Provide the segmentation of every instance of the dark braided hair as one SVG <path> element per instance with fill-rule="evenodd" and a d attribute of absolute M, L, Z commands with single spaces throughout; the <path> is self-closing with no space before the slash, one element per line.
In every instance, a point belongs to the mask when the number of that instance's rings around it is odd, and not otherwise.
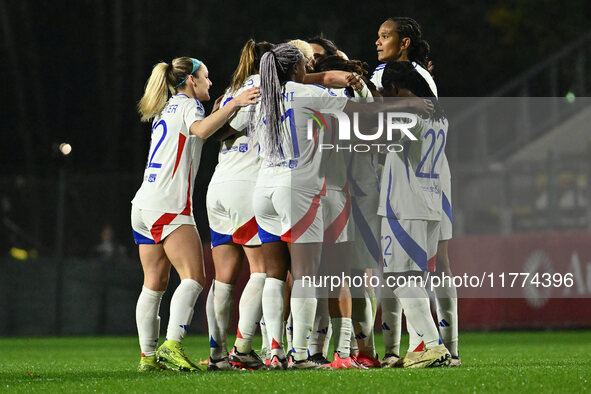
<path fill-rule="evenodd" d="M 347 60 L 337 55 L 333 55 L 324 58 L 318 61 L 314 68 L 314 72 L 321 72 L 335 70 L 354 72 L 360 75 L 370 90 L 376 90 L 375 86 L 368 78 L 369 74 L 368 69 L 369 67 L 367 63 L 359 60 Z M 347 87 L 346 89 L 350 96 L 354 96 L 353 87 Z"/>
<path fill-rule="evenodd" d="M 441 120 L 447 117 L 437 98 L 431 90 L 427 82 L 416 70 L 412 63 L 404 61 L 400 62 L 394 61 L 386 63 L 382 77 L 382 85 L 386 88 L 394 86 L 400 89 L 407 89 L 412 92 L 415 96 L 428 99 L 432 101 L 436 110 L 430 119 Z"/>
<path fill-rule="evenodd" d="M 295 66 L 302 61 L 304 56 L 300 50 L 291 44 L 279 44 L 262 55 L 259 68 L 261 96 L 260 101 L 260 110 L 256 115 L 253 110 L 249 119 L 249 133 L 256 136 L 266 159 L 272 162 L 280 162 L 283 158 L 283 153 L 289 153 L 289 147 L 284 145 L 285 136 L 281 135 L 281 117 L 284 112 L 284 106 L 282 94 L 284 85 L 290 78 Z"/>
<path fill-rule="evenodd" d="M 429 58 L 430 46 L 426 41 L 422 39 L 422 31 L 420 26 L 414 19 L 407 17 L 391 17 L 386 20 L 391 21 L 395 23 L 397 32 L 400 39 L 407 37 L 410 39 L 410 45 L 407 50 L 408 54 L 408 59 L 413 62 L 416 62 L 424 68 L 427 69 Z"/>

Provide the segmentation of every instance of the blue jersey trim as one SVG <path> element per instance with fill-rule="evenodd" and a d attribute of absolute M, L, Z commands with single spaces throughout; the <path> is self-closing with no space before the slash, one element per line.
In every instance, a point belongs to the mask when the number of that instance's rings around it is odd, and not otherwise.
<path fill-rule="evenodd" d="M 449 219 L 451 223 L 453 223 L 453 219 L 452 208 L 451 204 L 445 193 L 442 193 L 442 208 L 445 213 Z"/>
<path fill-rule="evenodd" d="M 353 216 L 355 223 L 359 230 L 362 236 L 364 242 L 368 250 L 374 259 L 379 266 L 380 260 L 380 246 L 371 229 L 364 217 L 355 198 L 352 198 L 352 210 Z"/>

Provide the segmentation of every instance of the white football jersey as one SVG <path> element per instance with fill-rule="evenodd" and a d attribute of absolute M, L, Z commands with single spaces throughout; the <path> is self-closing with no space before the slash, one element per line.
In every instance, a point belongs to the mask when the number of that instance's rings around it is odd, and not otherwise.
<path fill-rule="evenodd" d="M 190 134 L 189 129 L 193 122 L 204 119 L 205 111 L 200 102 L 183 94 L 178 94 L 171 97 L 162 112 L 153 120 L 151 142 L 143 182 L 132 201 L 133 205 L 140 209 L 161 211 L 168 213 L 175 213 L 192 214 L 192 196 L 195 176 L 198 170 L 202 147 L 204 141 L 198 137 Z"/>
<path fill-rule="evenodd" d="M 257 182 L 257 187 L 272 187 L 283 186 L 318 193 L 322 190 L 325 182 L 325 171 L 319 146 L 326 141 L 325 127 L 314 127 L 312 138 L 308 139 L 308 121 L 317 110 L 328 109 L 343 110 L 347 102 L 345 98 L 340 98 L 329 89 L 316 85 L 307 85 L 289 81 L 284 86 L 283 92 L 285 112 L 282 116 L 281 145 L 282 160 L 278 162 L 270 161 L 268 153 L 264 150 L 265 128 L 260 128 L 256 131 L 257 135 L 257 140 L 261 142 L 260 155 L 262 159 L 262 163 Z"/>
<path fill-rule="evenodd" d="M 399 219 L 414 220 L 427 220 L 440 221 L 442 216 L 442 196 L 439 176 L 442 168 L 443 154 L 446 142 L 448 123 L 445 119 L 440 121 L 426 120 L 419 117 L 417 125 L 409 130 L 419 139 L 411 142 L 406 136 L 400 141 L 404 148 L 403 152 L 387 154 L 382 174 L 378 214 L 382 216 Z"/>
<path fill-rule="evenodd" d="M 367 195 L 366 190 L 377 191 L 379 187 L 378 160 L 378 155 L 374 153 L 338 152 L 339 156 L 343 153 L 346 161 L 347 175 L 350 184 L 349 191 L 352 196 L 363 196 Z M 363 88 L 361 92 L 356 91 L 353 100 L 358 99 L 363 99 L 367 102 L 373 102 L 373 96 L 365 83 L 362 80 Z M 344 96 L 347 97 L 345 88 L 337 91 Z M 327 180 L 329 177 L 329 171 L 327 168 Z"/>
<path fill-rule="evenodd" d="M 342 191 L 347 182 L 347 166 L 352 154 L 345 150 L 337 152 L 335 148 L 323 152 L 322 158 L 325 163 L 326 186 L 327 190 L 333 190 Z M 325 144 L 330 144 L 334 146 L 341 145 L 338 136 L 338 123 L 334 117 L 327 115 L 325 117 L 328 127 L 324 141 Z M 346 99 L 351 99 L 346 89 L 333 89 L 333 92 L 339 97 Z"/>
<path fill-rule="evenodd" d="M 246 106 L 237 111 L 230 122 L 230 126 L 240 132 L 232 137 L 221 142 L 220 151 L 218 157 L 218 162 L 211 180 L 210 184 L 220 183 L 230 181 L 249 181 L 256 182 L 261 163 L 258 154 L 258 145 L 247 134 L 247 127 L 249 114 L 254 108 L 254 106 Z M 222 100 L 222 107 L 235 97 L 251 87 L 257 87 L 261 84 L 259 75 L 251 75 L 245 82 L 235 93 L 227 91 Z"/>
<path fill-rule="evenodd" d="M 429 71 L 424 68 L 416 62 L 412 62 L 412 64 L 416 70 L 425 80 L 427 82 L 435 97 L 438 97 L 437 87 L 433 78 Z M 382 63 L 376 67 L 370 79 L 374 84 L 379 92 L 383 91 L 382 77 L 383 73 L 386 63 Z"/>

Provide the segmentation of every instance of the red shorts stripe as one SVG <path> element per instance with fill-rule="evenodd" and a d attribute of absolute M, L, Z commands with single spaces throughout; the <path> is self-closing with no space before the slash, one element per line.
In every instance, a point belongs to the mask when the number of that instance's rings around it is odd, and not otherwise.
<path fill-rule="evenodd" d="M 428 268 L 428 272 L 434 272 L 436 268 L 437 253 L 433 257 L 428 260 L 427 264 Z"/>
<path fill-rule="evenodd" d="M 350 195 L 348 192 L 348 182 L 343 190 L 346 194 L 346 202 L 341 213 L 337 217 L 326 229 L 324 233 L 324 243 L 335 243 L 336 241 L 343 231 L 349 219 L 351 211 L 351 200 Z"/>
<path fill-rule="evenodd" d="M 320 195 L 315 195 L 309 208 L 305 215 L 289 230 L 281 236 L 281 240 L 285 242 L 294 242 L 311 226 L 315 219 L 317 215 L 318 208 L 320 207 Z"/>
<path fill-rule="evenodd" d="M 163 229 L 164 226 L 170 224 L 179 214 L 165 213 L 153 224 L 150 230 L 152 236 L 156 244 L 160 242 L 161 240 Z"/>
<path fill-rule="evenodd" d="M 233 242 L 239 244 L 245 244 L 251 240 L 258 232 L 258 227 L 255 216 L 246 223 L 236 230 L 232 236 Z"/>

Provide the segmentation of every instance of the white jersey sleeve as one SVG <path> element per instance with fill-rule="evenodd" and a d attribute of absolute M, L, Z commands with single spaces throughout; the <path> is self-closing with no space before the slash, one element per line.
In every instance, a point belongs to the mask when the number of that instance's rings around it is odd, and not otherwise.
<path fill-rule="evenodd" d="M 383 64 L 378 65 L 372 74 L 370 78 L 370 81 L 375 85 L 377 90 L 381 93 L 383 91 L 382 78 L 383 71 L 386 65 L 386 63 L 381 63 Z"/>
<path fill-rule="evenodd" d="M 437 87 L 433 78 L 429 71 L 424 68 L 416 62 L 412 62 L 412 64 L 416 70 L 425 80 L 427 82 L 435 97 L 438 97 Z M 379 92 L 383 92 L 382 77 L 386 63 L 381 63 L 383 64 L 378 65 L 370 78 L 371 82 L 376 86 L 376 88 Z"/>

